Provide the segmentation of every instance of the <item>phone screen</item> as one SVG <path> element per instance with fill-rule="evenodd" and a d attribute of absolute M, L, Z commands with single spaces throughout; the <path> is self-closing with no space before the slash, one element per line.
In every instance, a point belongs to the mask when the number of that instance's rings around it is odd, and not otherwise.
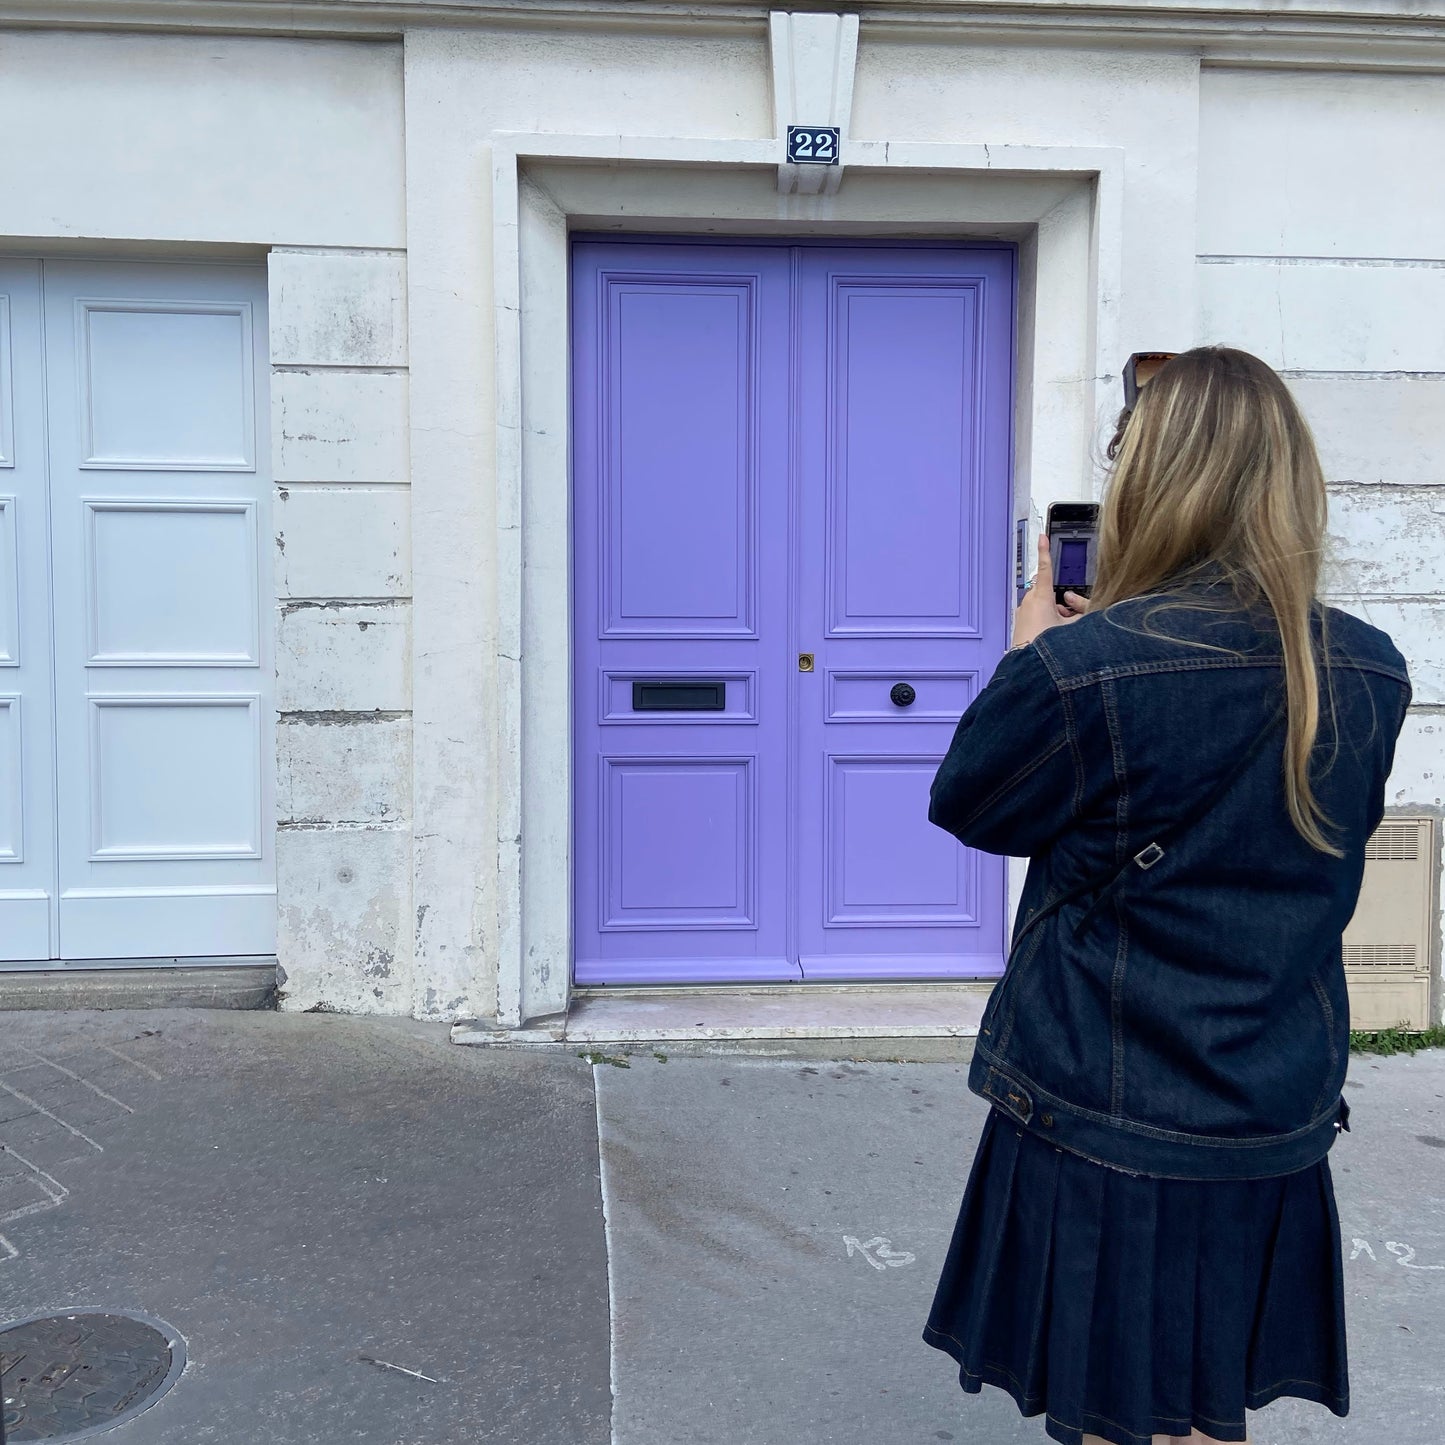
<path fill-rule="evenodd" d="M 1062 538 L 1059 544 L 1059 552 L 1055 586 L 1077 589 L 1086 585 L 1088 581 L 1087 569 L 1089 546 L 1087 540 L 1076 538 Z"/>

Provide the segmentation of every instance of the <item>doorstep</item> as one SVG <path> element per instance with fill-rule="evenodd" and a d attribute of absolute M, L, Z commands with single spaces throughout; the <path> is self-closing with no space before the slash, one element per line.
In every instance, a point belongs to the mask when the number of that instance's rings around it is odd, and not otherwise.
<path fill-rule="evenodd" d="M 277 1001 L 278 970 L 275 958 L 250 957 L 225 959 L 129 960 L 87 960 L 82 964 L 0 964 L 0 1010 L 47 1010 L 189 1008 L 240 1010 L 275 1009 Z"/>
<path fill-rule="evenodd" d="M 958 1059 L 970 1053 L 992 983 L 983 981 L 952 984 L 796 985 L 762 988 L 733 987 L 578 990 L 565 1015 L 535 1021 L 519 1028 L 499 1028 L 482 1021 L 463 1021 L 452 1026 L 451 1041 L 460 1044 L 563 1044 L 636 1049 L 665 1044 L 674 1051 L 741 1052 L 788 1056 Z"/>

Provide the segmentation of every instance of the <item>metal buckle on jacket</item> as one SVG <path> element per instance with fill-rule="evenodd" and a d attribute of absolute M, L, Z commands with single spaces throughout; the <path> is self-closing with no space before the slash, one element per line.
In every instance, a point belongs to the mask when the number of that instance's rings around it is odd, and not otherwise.
<path fill-rule="evenodd" d="M 1028 1124 L 1033 1114 L 1034 1106 L 1032 1098 L 1027 1091 L 996 1070 L 990 1067 L 985 1081 L 983 1092 L 1020 1123 Z"/>
<path fill-rule="evenodd" d="M 1165 856 L 1165 850 L 1156 842 L 1152 842 L 1134 856 L 1132 861 L 1142 870 L 1147 870 L 1151 868 Z"/>

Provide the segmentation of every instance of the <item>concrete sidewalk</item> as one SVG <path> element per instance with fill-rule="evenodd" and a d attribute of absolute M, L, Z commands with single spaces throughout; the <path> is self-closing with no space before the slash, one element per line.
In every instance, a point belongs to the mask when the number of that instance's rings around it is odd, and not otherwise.
<path fill-rule="evenodd" d="M 963 1396 L 952 1362 L 919 1340 L 984 1114 L 959 1065 L 822 1065 L 754 1060 L 653 1059 L 639 1055 L 628 1070 L 598 1068 L 615 1313 L 616 1445 L 883 1445 L 954 1440 L 979 1445 L 1040 1445 L 1042 1422 L 1024 1421 L 1001 1391 Z M 1342 1422 L 1318 1406 L 1285 1400 L 1254 1417 L 1255 1445 L 1438 1445 L 1445 1411 L 1445 1051 L 1408 1058 L 1354 1060 L 1349 1088 L 1354 1125 L 1332 1154 L 1346 1246 L 1354 1413 Z"/>
<path fill-rule="evenodd" d="M 646 1050 L 589 1067 L 570 1048 L 456 1049 L 438 1027 L 340 1017 L 171 1011 L 146 1014 L 0 1014 L 0 1321 L 83 1306 L 137 1311 L 168 1321 L 188 1340 L 189 1363 L 178 1384 L 148 1412 L 98 1438 L 120 1445 L 192 1445 L 252 1438 L 273 1445 L 462 1445 L 902 1445 L 943 1441 L 1039 1445 L 1043 1431 L 996 1392 L 963 1397 L 950 1362 L 918 1338 L 983 1115 L 958 1062 L 903 1065 L 670 1056 Z M 1445 1052 L 1355 1063 L 1350 1086 L 1355 1128 L 1334 1153 L 1347 1245 L 1355 1415 L 1341 1423 L 1316 1407 L 1284 1403 L 1257 1417 L 1258 1445 L 1436 1445 L 1445 1399 Z"/>

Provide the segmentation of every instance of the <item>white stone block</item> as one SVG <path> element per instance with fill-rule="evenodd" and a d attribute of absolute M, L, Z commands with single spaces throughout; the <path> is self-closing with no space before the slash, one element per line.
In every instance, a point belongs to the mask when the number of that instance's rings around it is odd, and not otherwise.
<path fill-rule="evenodd" d="M 1409 669 L 1413 691 L 1413 703 L 1418 706 L 1445 707 L 1445 597 L 1438 601 L 1419 601 L 1397 602 L 1373 600 L 1365 603 L 1341 598 L 1335 604 L 1388 633 L 1405 658 Z"/>
<path fill-rule="evenodd" d="M 1354 485 L 1330 488 L 1330 552 L 1325 571 L 1325 589 L 1332 594 L 1394 597 L 1445 594 L 1445 561 L 1440 552 L 1445 538 L 1445 488 Z"/>
<path fill-rule="evenodd" d="M 0 38 L 0 186 L 7 236 L 117 238 L 156 241 L 378 247 L 405 245 L 402 44 L 218 34 L 126 34 L 97 28 L 89 33 L 75 29 L 6 30 Z M 46 24 L 82 19 L 64 6 L 46 17 Z"/>
<path fill-rule="evenodd" d="M 409 1015 L 413 1005 L 410 872 L 410 833 L 405 829 L 282 828 L 277 835 L 278 900 L 278 960 L 286 975 L 282 990 L 282 1007 L 297 1011 L 320 1006 L 341 1012 Z"/>
<path fill-rule="evenodd" d="M 1394 768 L 1386 790 L 1386 804 L 1391 807 L 1423 807 L 1438 808 L 1445 804 L 1445 711 L 1425 709 L 1413 712 L 1408 716 L 1397 746 Z"/>
<path fill-rule="evenodd" d="M 401 254 L 386 252 L 275 251 L 270 254 L 270 336 L 272 365 L 403 367 L 407 360 L 407 333 L 405 259 Z"/>
<path fill-rule="evenodd" d="M 282 826 L 334 824 L 394 826 L 409 821 L 411 781 L 411 718 L 392 714 L 332 713 L 285 714 L 277 726 L 277 813 Z"/>
<path fill-rule="evenodd" d="M 339 488 L 285 487 L 278 489 L 273 514 L 276 536 L 276 583 L 279 597 L 312 599 L 406 597 L 410 591 L 410 488 Z"/>
<path fill-rule="evenodd" d="M 407 711 L 410 706 L 410 603 L 332 604 L 280 604 L 277 631 L 277 706 L 279 711 Z"/>
<path fill-rule="evenodd" d="M 883 39 L 866 27 L 858 55 L 852 122 L 854 141 L 936 141 L 988 145 L 996 166 L 1007 169 L 996 148 L 1008 145 L 1109 147 L 1125 152 L 1126 179 L 1123 190 L 1124 284 L 1117 302 L 1124 354 L 1107 358 L 1109 367 L 1118 368 L 1131 350 L 1189 344 L 1195 321 L 1194 272 L 1199 63 L 1197 57 L 1131 48 L 1113 52 L 1048 45 L 942 43 L 925 39 Z M 986 196 L 960 200 L 959 218 L 996 217 Z"/>
<path fill-rule="evenodd" d="M 1198 268 L 1199 341 L 1234 345 L 1256 354 L 1277 369 L 1382 372 L 1445 372 L 1445 328 L 1437 323 L 1445 311 L 1445 264 L 1404 266 L 1335 262 L 1251 262 L 1201 263 Z"/>
<path fill-rule="evenodd" d="M 1445 484 L 1445 377 L 1404 377 L 1381 379 L 1358 377 L 1296 377 L 1288 381 L 1314 432 L 1327 478 L 1334 482 L 1379 482 L 1427 485 Z"/>
<path fill-rule="evenodd" d="M 1439 257 L 1445 229 L 1445 187 L 1423 159 L 1445 153 L 1445 110 L 1438 76 L 1348 72 L 1331 69 L 1205 69 L 1200 73 L 1199 248 L 1203 253 L 1367 257 Z"/>
<path fill-rule="evenodd" d="M 276 371 L 272 378 L 273 469 L 277 482 L 395 483 L 409 478 L 408 377 L 401 372 Z"/>

